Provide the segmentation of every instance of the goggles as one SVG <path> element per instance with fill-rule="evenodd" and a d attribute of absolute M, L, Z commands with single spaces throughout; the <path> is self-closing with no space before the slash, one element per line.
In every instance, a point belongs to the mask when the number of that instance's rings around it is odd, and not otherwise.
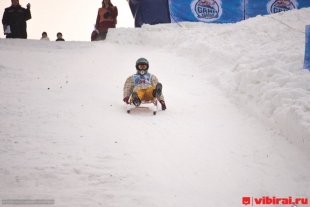
<path fill-rule="evenodd" d="M 137 67 L 138 70 L 147 70 L 148 69 L 148 65 L 144 64 L 139 64 Z"/>

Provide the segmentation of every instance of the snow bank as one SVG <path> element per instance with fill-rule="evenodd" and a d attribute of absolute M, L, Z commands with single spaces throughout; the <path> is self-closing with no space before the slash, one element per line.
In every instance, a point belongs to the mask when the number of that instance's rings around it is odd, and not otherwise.
<path fill-rule="evenodd" d="M 310 73 L 302 69 L 303 65 L 305 38 L 305 25 L 310 24 L 310 8 L 265 16 L 260 16 L 235 24 L 214 24 L 192 23 L 173 24 L 153 26 L 146 26 L 142 28 L 123 31 L 121 29 L 115 30 L 109 34 L 109 41 L 124 44 L 148 45 L 167 49 L 183 57 L 191 59 L 197 63 L 197 67 L 201 70 L 201 75 L 205 77 L 206 81 L 212 81 L 226 92 L 232 100 L 270 125 L 278 130 L 296 144 L 310 146 Z"/>

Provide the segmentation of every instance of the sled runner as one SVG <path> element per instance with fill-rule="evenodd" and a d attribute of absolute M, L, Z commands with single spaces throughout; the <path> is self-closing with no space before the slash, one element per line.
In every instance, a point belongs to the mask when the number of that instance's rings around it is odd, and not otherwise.
<path fill-rule="evenodd" d="M 133 102 L 132 95 L 130 98 L 129 104 L 127 104 L 127 113 L 129 113 L 133 110 L 141 108 L 139 109 L 148 109 L 152 111 L 154 116 L 155 114 L 156 116 L 156 114 L 158 110 L 158 105 L 159 107 L 158 102 L 159 102 L 157 98 L 152 99 L 154 100 L 146 101 L 142 100 L 140 104 L 137 107 Z"/>

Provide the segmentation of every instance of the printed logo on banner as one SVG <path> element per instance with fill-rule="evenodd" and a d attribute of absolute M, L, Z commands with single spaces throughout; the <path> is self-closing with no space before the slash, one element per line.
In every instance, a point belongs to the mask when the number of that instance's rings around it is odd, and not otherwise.
<path fill-rule="evenodd" d="M 191 4 L 191 8 L 192 12 L 196 18 L 200 21 L 205 22 L 211 22 L 216 20 L 220 18 L 222 14 L 221 0 L 193 0 Z"/>
<path fill-rule="evenodd" d="M 267 10 L 269 14 L 273 13 L 277 13 L 294 9 L 297 9 L 298 5 L 298 4 L 297 0 L 271 0 L 267 5 Z"/>

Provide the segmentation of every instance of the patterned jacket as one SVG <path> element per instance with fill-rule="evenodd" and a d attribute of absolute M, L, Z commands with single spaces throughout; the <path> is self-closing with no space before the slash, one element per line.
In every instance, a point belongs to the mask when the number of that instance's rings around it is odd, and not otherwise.
<path fill-rule="evenodd" d="M 132 92 L 137 90 L 141 88 L 145 88 L 145 85 L 143 85 L 136 83 L 135 82 L 134 78 L 136 74 L 132 75 L 133 76 L 128 77 L 124 85 L 123 92 L 123 96 L 124 98 L 131 95 Z M 145 74 L 150 76 L 150 85 L 147 86 L 149 87 L 155 87 L 157 85 L 158 81 L 157 77 L 154 75 L 149 73 Z M 159 98 L 159 100 L 164 100 L 164 98 L 163 93 Z"/>

